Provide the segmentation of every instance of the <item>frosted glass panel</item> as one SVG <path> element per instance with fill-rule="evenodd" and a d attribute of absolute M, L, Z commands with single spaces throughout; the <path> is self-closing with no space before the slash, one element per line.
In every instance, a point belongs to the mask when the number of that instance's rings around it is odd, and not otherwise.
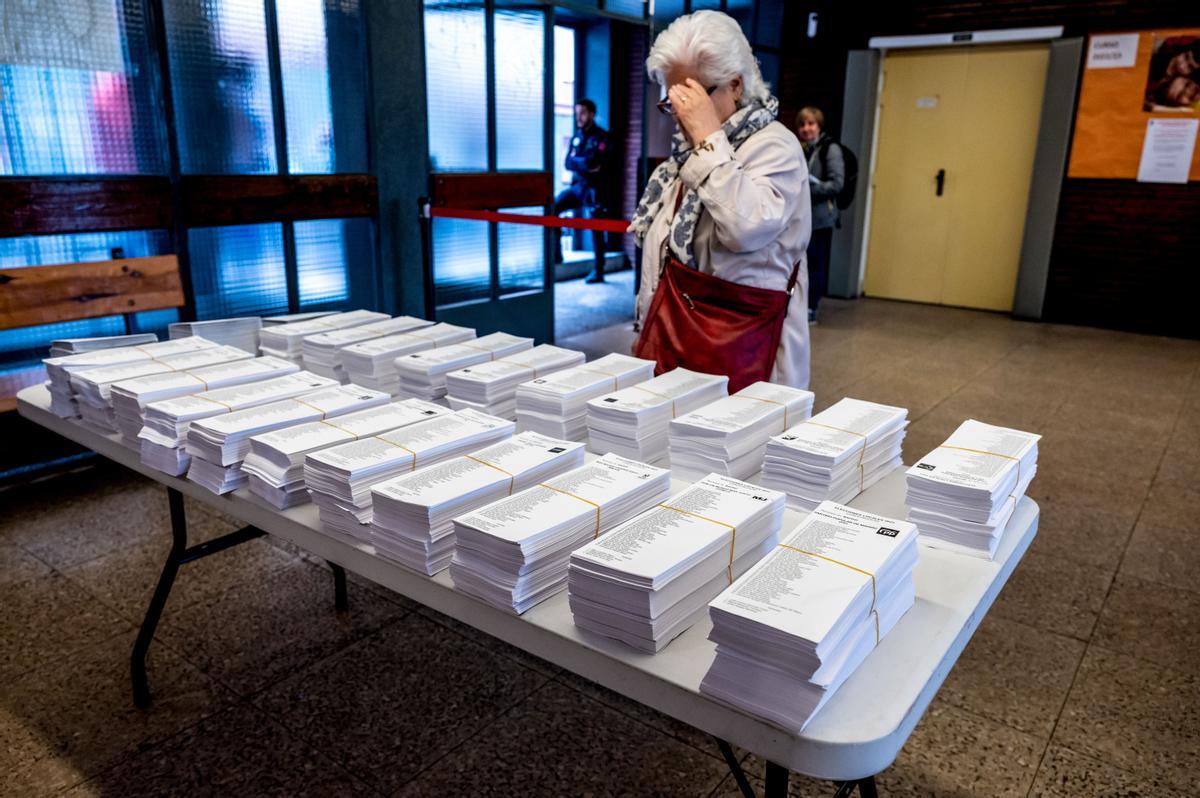
<path fill-rule="evenodd" d="M 544 286 L 545 246 L 545 228 L 526 225 L 497 223 L 499 246 L 499 290 L 502 295 L 530 290 L 541 290 Z M 530 215 L 540 215 L 544 210 L 539 207 L 502 209 L 506 212 Z"/>
<path fill-rule="evenodd" d="M 646 12 L 646 5 L 645 0 L 606 0 L 605 6 L 605 10 L 609 12 L 639 19 L 643 19 Z"/>
<path fill-rule="evenodd" d="M 142 4 L 92 0 L 85 2 L 37 2 L 2 0 L 0 4 L 0 175 L 36 175 L 166 173 L 165 145 L 161 145 L 162 126 L 157 114 L 157 90 L 147 46 L 147 25 Z"/>
<path fill-rule="evenodd" d="M 426 0 L 424 15 L 428 125 L 431 168 L 436 171 L 480 171 L 488 169 L 487 95 L 486 76 L 486 26 L 484 6 L 482 2 L 445 2 L 441 0 Z"/>
<path fill-rule="evenodd" d="M 372 246 L 372 226 L 368 218 L 297 222 L 294 226 L 298 275 L 299 298 L 301 310 L 350 306 L 367 307 L 373 305 L 374 257 Z"/>
<path fill-rule="evenodd" d="M 496 106 L 497 169 L 517 169 L 540 170 L 544 168 L 544 141 L 545 20 L 543 12 L 497 10 L 495 14 Z"/>
<path fill-rule="evenodd" d="M 182 171 L 193 174 L 252 174 L 273 172 L 277 170 L 266 38 L 265 9 L 263 0 L 163 0 L 175 115 L 178 132 Z"/>
<path fill-rule="evenodd" d="M 191 229 L 188 234 L 188 240 L 197 317 L 203 319 L 286 313 L 288 306 L 281 223 Z"/>
<path fill-rule="evenodd" d="M 436 303 L 438 307 L 474 300 L 488 299 L 491 295 L 490 261 L 488 237 L 488 223 L 466 220 L 434 218 L 432 223 L 433 272 Z"/>

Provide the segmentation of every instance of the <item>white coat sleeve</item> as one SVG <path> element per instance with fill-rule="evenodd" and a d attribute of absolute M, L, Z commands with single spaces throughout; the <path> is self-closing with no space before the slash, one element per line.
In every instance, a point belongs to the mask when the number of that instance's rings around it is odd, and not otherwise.
<path fill-rule="evenodd" d="M 756 141 L 756 133 L 736 153 L 724 132 L 720 129 L 702 141 L 681 168 L 680 176 L 687 186 L 697 192 L 701 201 L 714 220 L 716 238 L 729 250 L 735 252 L 754 252 L 777 238 L 787 225 L 799 190 L 807 190 L 807 169 L 797 141 L 794 146 L 784 137 L 764 136 Z"/>

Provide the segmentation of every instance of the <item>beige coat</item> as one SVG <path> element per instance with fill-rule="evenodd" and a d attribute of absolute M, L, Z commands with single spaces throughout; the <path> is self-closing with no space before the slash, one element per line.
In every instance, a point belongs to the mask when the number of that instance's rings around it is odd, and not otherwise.
<path fill-rule="evenodd" d="M 735 152 L 723 131 L 713 132 L 680 168 L 680 180 L 698 192 L 703 208 L 694 233 L 694 250 L 700 271 L 734 282 L 767 289 L 784 290 L 794 264 L 800 263 L 796 288 L 790 302 L 771 381 L 799 388 L 809 387 L 809 330 L 807 320 L 807 273 L 805 254 L 810 237 L 812 220 L 807 167 L 799 140 L 777 120 L 749 137 Z M 658 282 L 662 244 L 670 229 L 678 183 L 666 188 L 666 200 L 647 231 L 643 246 L 642 279 L 636 305 L 638 320 L 644 315 Z"/>

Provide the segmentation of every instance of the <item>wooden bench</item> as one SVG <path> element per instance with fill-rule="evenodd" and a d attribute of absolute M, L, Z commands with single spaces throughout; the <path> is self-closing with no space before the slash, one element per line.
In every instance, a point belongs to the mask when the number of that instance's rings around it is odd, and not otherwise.
<path fill-rule="evenodd" d="M 182 307 L 186 303 L 176 254 L 105 261 L 0 269 L 0 329 L 5 329 L 73 321 L 124 314 L 128 328 L 133 313 Z M 0 392 L 0 412 L 16 409 L 15 393 L 22 387 L 45 379 L 44 368 L 39 365 L 9 375 L 5 382 L 12 386 Z"/>

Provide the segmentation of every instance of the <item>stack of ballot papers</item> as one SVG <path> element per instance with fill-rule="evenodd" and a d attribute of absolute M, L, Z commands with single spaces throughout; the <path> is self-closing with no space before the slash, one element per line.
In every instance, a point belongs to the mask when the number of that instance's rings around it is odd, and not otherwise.
<path fill-rule="evenodd" d="M 52 397 L 52 412 L 67 418 L 75 417 L 76 412 L 73 389 L 71 385 L 71 374 L 88 369 L 116 366 L 141 362 L 152 362 L 157 358 L 170 356 L 212 348 L 219 345 L 201 338 L 191 338 L 180 340 L 111 348 L 92 349 L 76 354 L 48 358 L 43 361 L 48 377 L 47 387 Z"/>
<path fill-rule="evenodd" d="M 906 409 L 846 398 L 807 420 L 768 440 L 763 463 L 762 484 L 786 492 L 791 506 L 809 511 L 825 500 L 846 503 L 900 465 L 902 443 L 908 423 Z"/>
<path fill-rule="evenodd" d="M 940 446 L 923 457 L 906 472 L 909 519 L 916 524 L 923 543 L 989 559 L 993 557 L 1001 536 L 1018 503 L 1036 473 L 1039 435 L 967 420 Z"/>
<path fill-rule="evenodd" d="M 270 431 L 337 417 L 356 411 L 379 406 L 392 401 L 388 394 L 352 385 L 344 386 L 339 385 L 298 397 L 193 422 L 187 433 L 186 449 L 191 458 L 187 477 L 215 493 L 222 494 L 246 485 L 248 478 L 240 466 L 250 451 L 250 438 Z"/>
<path fill-rule="evenodd" d="M 421 400 L 407 399 L 344 415 L 332 420 L 321 420 L 280 429 L 251 437 L 249 453 L 242 464 L 242 470 L 249 478 L 250 491 L 279 509 L 285 509 L 310 501 L 304 481 L 304 460 L 307 455 L 333 446 L 390 431 L 449 413 L 449 409 Z"/>
<path fill-rule="evenodd" d="M 306 369 L 315 373 L 334 378 L 344 383 L 349 380 L 341 358 L 341 350 L 352 344 L 407 332 L 430 326 L 432 322 L 410 316 L 401 316 L 358 326 L 325 332 L 305 337 L 302 343 L 303 362 Z"/>
<path fill-rule="evenodd" d="M 449 372 L 471 365 L 503 358 L 532 348 L 534 339 L 514 336 L 507 333 L 497 332 L 454 345 L 417 352 L 396 358 L 395 363 L 399 377 L 399 395 L 432 400 L 442 399 L 447 393 L 446 379 Z"/>
<path fill-rule="evenodd" d="M 315 311 L 281 315 L 262 318 L 262 327 L 277 326 L 311 320 L 336 314 L 336 311 Z"/>
<path fill-rule="evenodd" d="M 596 397 L 647 381 L 653 374 L 656 362 L 618 354 L 610 354 L 588 363 L 520 384 L 516 393 L 516 411 L 520 430 L 533 430 L 552 437 L 582 442 L 587 437 L 587 416 L 588 402 Z"/>
<path fill-rule="evenodd" d="M 568 560 L 572 551 L 615 526 L 665 499 L 670 490 L 670 471 L 608 454 L 586 465 L 453 520 L 456 544 L 449 570 L 455 588 L 506 611 L 520 614 L 566 587 Z"/>
<path fill-rule="evenodd" d="M 395 396 L 399 390 L 399 374 L 396 367 L 396 359 L 412 353 L 473 340 L 476 330 L 444 323 L 434 325 L 405 333 L 390 335 L 346 346 L 341 351 L 340 362 L 351 382 L 387 392 Z"/>
<path fill-rule="evenodd" d="M 80 338 L 58 339 L 52 341 L 48 357 L 56 357 L 118 347 L 143 345 L 157 342 L 157 336 L 151 332 L 125 335 Z"/>
<path fill-rule="evenodd" d="M 584 457 L 584 444 L 552 439 L 534 432 L 523 432 L 508 440 L 454 459 L 385 481 L 372 489 L 373 516 L 371 538 L 377 552 L 429 576 L 448 567 L 456 546 L 452 519 L 582 465 Z"/>
<path fill-rule="evenodd" d="M 521 383 L 584 364 L 584 353 L 547 344 L 543 344 L 524 352 L 450 372 L 446 375 L 447 399 L 453 409 L 471 408 L 515 421 L 517 386 Z"/>
<path fill-rule="evenodd" d="M 786 505 L 785 494 L 712 473 L 664 503 L 619 526 L 571 554 L 568 578 L 569 602 L 577 627 L 615 639 L 648 653 L 656 653 L 703 616 L 706 605 L 738 576 L 776 547 Z"/>
<path fill-rule="evenodd" d="M 515 426 L 512 422 L 469 410 L 449 413 L 396 430 L 319 451 L 305 457 L 304 479 L 313 501 L 319 507 L 321 521 L 331 529 L 369 541 L 373 510 L 371 488 L 390 478 L 470 452 L 511 437 Z"/>
<path fill-rule="evenodd" d="M 259 336 L 263 321 L 258 317 L 238 317 L 236 318 L 172 323 L 168 325 L 169 337 L 175 339 L 197 336 L 225 345 L 237 347 L 252 354 L 258 354 Z"/>
<path fill-rule="evenodd" d="M 730 396 L 679 417 L 670 422 L 670 463 L 676 478 L 694 481 L 713 471 L 743 480 L 761 471 L 767 442 L 770 436 L 784 432 L 793 425 L 810 417 L 814 396 L 810 391 L 765 382 L 756 382 Z"/>
<path fill-rule="evenodd" d="M 141 459 L 144 464 L 177 477 L 187 471 L 190 460 L 185 448 L 187 435 L 191 422 L 299 396 L 337 385 L 336 381 L 306 372 L 300 371 L 285 376 L 151 402 L 145 406 L 143 416 L 145 424 L 138 436 L 141 446 Z"/>
<path fill-rule="evenodd" d="M 776 548 L 709 604 L 713 627 L 708 638 L 716 643 L 716 658 L 701 683 L 699 691 L 767 721 L 797 735 L 915 602 L 912 571 L 918 560 L 916 528 L 910 523 L 878 516 L 830 502 L 823 502 Z"/>
<path fill-rule="evenodd" d="M 116 426 L 128 443 L 139 447 L 138 436 L 145 423 L 145 407 L 151 402 L 279 377 L 298 372 L 300 368 L 289 361 L 271 357 L 260 357 L 198 368 L 149 375 L 114 383 L 110 391 Z"/>
<path fill-rule="evenodd" d="M 358 310 L 342 313 L 336 313 L 289 324 L 264 326 L 259 335 L 260 348 L 263 354 L 286 358 L 298 363 L 302 363 L 302 347 L 304 338 L 308 336 L 339 329 L 349 328 L 387 319 L 387 314 L 363 310 Z"/>
<path fill-rule="evenodd" d="M 153 360 L 141 361 L 74 372 L 71 376 L 71 383 L 82 419 L 106 432 L 116 431 L 116 425 L 111 396 L 112 387 L 124 381 L 154 374 L 185 372 L 201 367 L 252 359 L 252 354 L 236 347 L 214 345 L 205 349 L 173 355 L 164 355 Z"/>
<path fill-rule="evenodd" d="M 668 426 L 672 419 L 727 396 L 728 377 L 701 373 L 677 368 L 643 383 L 590 400 L 587 404 L 587 428 L 589 450 L 600 454 L 611 452 L 644 462 L 657 463 L 665 459 L 668 452 Z"/>

